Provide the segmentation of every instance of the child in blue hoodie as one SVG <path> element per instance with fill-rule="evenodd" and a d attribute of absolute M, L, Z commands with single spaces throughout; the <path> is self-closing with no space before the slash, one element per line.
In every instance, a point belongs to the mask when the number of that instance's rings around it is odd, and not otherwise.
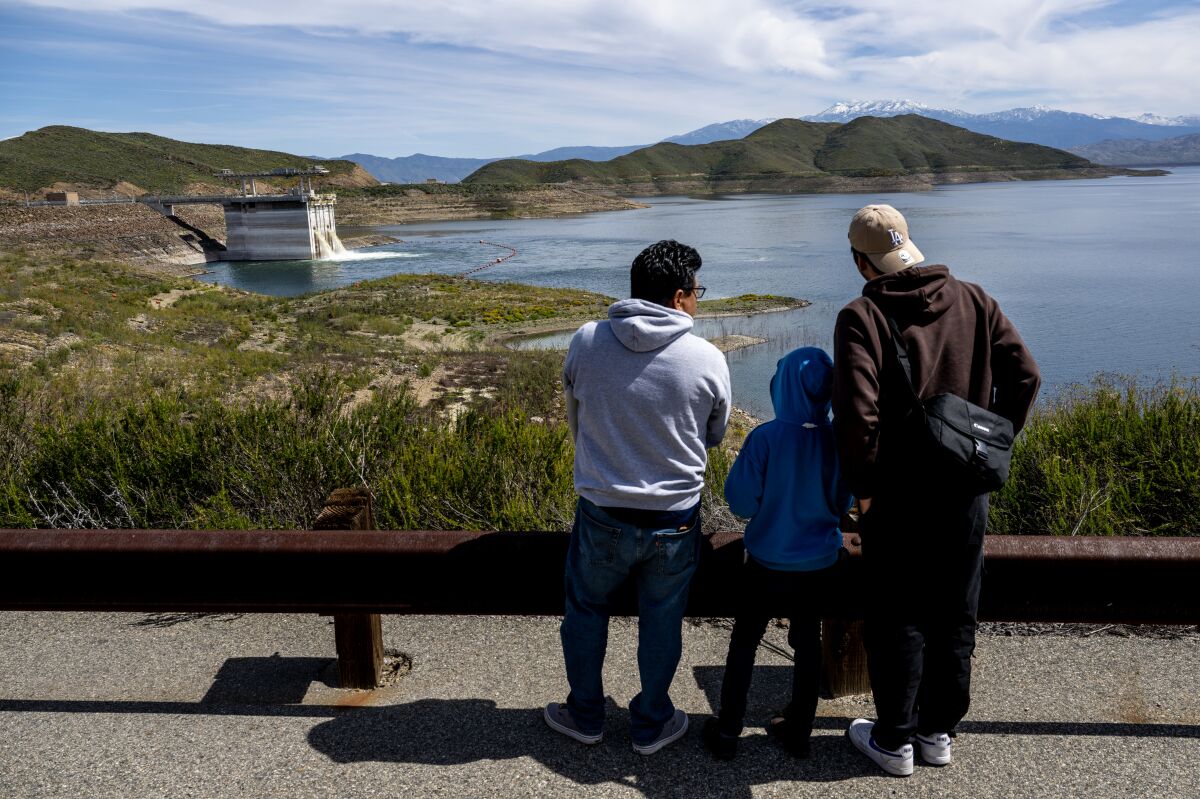
<path fill-rule="evenodd" d="M 757 647 L 771 618 L 786 616 L 790 619 L 788 642 L 796 650 L 791 703 L 768 724 L 768 730 L 792 755 L 806 757 L 818 699 L 821 659 L 820 622 L 822 605 L 833 591 L 830 581 L 843 551 L 840 520 L 852 500 L 840 477 L 830 417 L 833 365 L 830 356 L 820 348 L 806 347 L 792 351 L 780 360 L 770 386 L 776 418 L 755 428 L 746 439 L 725 483 L 725 495 L 733 514 L 750 519 L 743 538 L 747 554 L 740 600 L 728 651 L 718 716 L 709 719 L 702 731 L 702 741 L 714 756 L 727 760 L 736 754 Z"/>

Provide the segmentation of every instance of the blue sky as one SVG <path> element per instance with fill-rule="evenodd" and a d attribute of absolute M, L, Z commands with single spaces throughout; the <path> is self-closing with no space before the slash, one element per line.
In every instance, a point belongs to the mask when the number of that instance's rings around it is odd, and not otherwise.
<path fill-rule="evenodd" d="M 1081 0 L 1011 0 L 1000 2 L 847 0 L 837 4 L 790 0 L 464 0 L 444 3 L 401 0 L 199 0 L 187 5 L 156 0 L 0 0 L 0 139 L 53 123 L 105 130 L 145 130 L 176 138 L 329 156 L 358 151 L 394 157 L 419 152 L 450 156 L 499 156 L 579 144 L 608 145 L 647 143 L 717 121 L 812 114 L 839 100 L 900 98 L 976 112 L 1039 104 L 1075 111 L 1115 115 L 1200 114 L 1200 3 Z"/>

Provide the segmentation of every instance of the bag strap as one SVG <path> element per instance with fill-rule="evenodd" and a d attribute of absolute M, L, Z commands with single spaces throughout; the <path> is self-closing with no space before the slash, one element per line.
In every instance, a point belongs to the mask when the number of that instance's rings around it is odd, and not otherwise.
<path fill-rule="evenodd" d="M 896 362 L 899 366 L 910 395 L 914 409 L 924 411 L 924 407 L 913 383 L 911 364 L 898 324 L 894 318 L 886 313 L 871 297 L 867 299 L 884 315 L 892 335 L 892 351 Z"/>

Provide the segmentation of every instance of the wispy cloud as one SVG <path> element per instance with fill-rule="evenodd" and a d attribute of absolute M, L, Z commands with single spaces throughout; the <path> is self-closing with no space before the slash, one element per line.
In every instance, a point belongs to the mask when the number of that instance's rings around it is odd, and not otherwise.
<path fill-rule="evenodd" d="M 184 92 L 177 107 L 190 132 L 215 140 L 324 152 L 367 150 L 391 155 L 417 150 L 450 155 L 495 155 L 569 144 L 626 144 L 653 140 L 725 118 L 801 116 L 839 99 L 901 97 L 980 112 L 1036 102 L 1089 113 L 1200 113 L 1200 11 L 1193 2 L 1166 0 L 1022 0 L 976 4 L 953 0 L 846 0 L 835 5 L 813 0 L 504 0 L 434 3 L 405 0 L 211 0 L 182 7 L 169 0 L 0 0 L 0 15 L 24 21 L 26 30 L 0 37 L 0 70 L 19 77 L 27 95 L 9 104 L 25 118 L 50 113 L 53 121 L 110 114 L 115 127 L 137 127 L 137 109 L 153 108 L 156 130 L 173 106 L 160 92 L 164 87 Z M 229 114 L 206 122 L 202 106 L 229 102 Z"/>

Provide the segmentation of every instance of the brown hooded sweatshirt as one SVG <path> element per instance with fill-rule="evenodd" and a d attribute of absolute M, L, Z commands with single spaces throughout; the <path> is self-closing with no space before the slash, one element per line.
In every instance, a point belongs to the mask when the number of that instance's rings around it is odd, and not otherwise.
<path fill-rule="evenodd" d="M 889 450 L 889 430 L 894 430 L 912 402 L 890 349 L 891 334 L 884 313 L 892 316 L 900 327 L 912 367 L 914 386 L 922 400 L 941 393 L 952 393 L 1009 419 L 1017 432 L 1023 427 L 1040 385 L 1039 369 L 1014 326 L 1003 314 L 995 300 L 977 285 L 955 279 L 945 265 L 909 268 L 868 281 L 860 297 L 850 302 L 837 316 L 834 339 L 833 421 L 843 475 L 856 496 L 869 499 L 885 476 L 877 474 L 881 462 L 903 469 L 903 454 Z"/>

